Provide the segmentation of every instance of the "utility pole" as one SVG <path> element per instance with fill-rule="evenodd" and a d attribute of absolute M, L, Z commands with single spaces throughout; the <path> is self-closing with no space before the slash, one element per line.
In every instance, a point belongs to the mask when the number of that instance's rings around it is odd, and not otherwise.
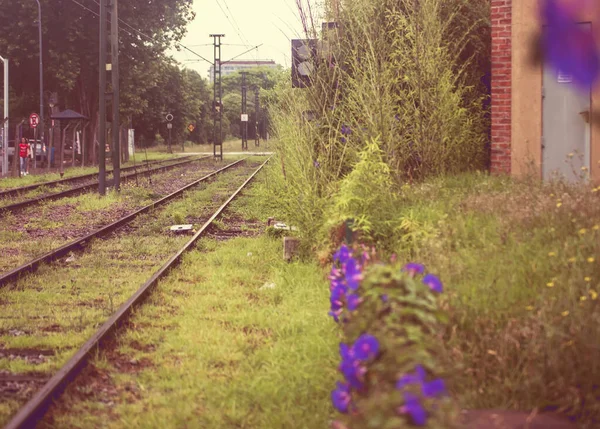
<path fill-rule="evenodd" d="M 111 56 L 112 87 L 113 109 L 112 131 L 113 149 L 112 157 L 113 165 L 114 190 L 120 191 L 120 164 L 121 160 L 120 127 L 119 104 L 120 104 L 119 87 L 119 41 L 118 0 L 112 0 L 111 27 L 111 47 L 112 45 Z"/>
<path fill-rule="evenodd" d="M 8 149 L 9 123 L 9 60 L 0 56 L 0 60 L 2 60 L 4 64 L 4 109 L 2 121 L 2 146 L 3 152 L 2 161 L 2 176 L 8 176 Z M 16 162 L 17 150 L 17 146 L 15 143 L 15 152 L 13 156 L 13 162 Z"/>
<path fill-rule="evenodd" d="M 106 195 L 106 163 L 105 165 L 106 152 L 106 79 L 107 29 L 106 21 L 107 15 L 107 0 L 100 0 L 99 15 L 99 123 L 98 136 L 99 146 L 98 150 L 99 168 L 99 195 Z"/>
<path fill-rule="evenodd" d="M 36 0 L 38 7 L 38 25 L 39 47 L 39 77 L 40 93 L 39 97 L 40 109 L 40 122 L 38 126 L 40 127 L 40 138 L 42 145 L 42 149 L 45 142 L 44 119 L 43 84 L 43 55 L 42 46 L 43 48 L 42 39 L 42 20 L 41 5 L 39 0 Z M 37 163 L 35 153 L 36 144 L 34 142 L 34 167 Z M 37 137 L 34 138 L 37 140 Z"/>
<path fill-rule="evenodd" d="M 222 94 L 221 85 L 222 81 L 221 66 L 221 38 L 226 36 L 223 34 L 212 34 L 208 37 L 213 37 L 214 53 L 214 60 L 213 67 L 214 71 L 213 84 L 214 89 L 213 104 L 215 110 L 214 112 L 214 130 L 213 153 L 215 158 L 223 159 L 222 136 Z M 219 146 L 219 154 L 217 154 L 217 146 Z"/>
<path fill-rule="evenodd" d="M 247 72 L 242 71 L 242 112 L 241 121 L 242 143 L 242 150 L 248 150 L 248 126 L 247 103 L 247 87 L 246 78 Z"/>
<path fill-rule="evenodd" d="M 258 147 L 260 146 L 259 121 L 260 119 L 260 103 L 259 96 L 260 92 L 260 88 L 257 84 L 257 86 L 255 86 L 255 146 Z"/>

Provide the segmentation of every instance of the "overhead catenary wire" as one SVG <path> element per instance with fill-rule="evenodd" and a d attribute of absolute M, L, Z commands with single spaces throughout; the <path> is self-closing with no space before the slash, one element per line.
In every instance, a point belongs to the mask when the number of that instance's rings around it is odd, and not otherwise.
<path fill-rule="evenodd" d="M 128 23 L 123 20 L 124 19 L 119 19 L 119 22 L 126 26 L 137 34 L 130 33 L 132 32 L 122 27 L 120 29 L 124 31 L 133 37 L 141 36 L 153 42 L 156 42 L 154 38 L 136 29 Z M 179 46 L 212 65 L 212 62 L 208 60 L 204 57 L 186 46 L 178 42 L 175 42 L 175 45 Z M 70 0 L 74 3 L 98 17 L 100 16 L 99 14 L 78 1 L 76 0 Z M 100 6 L 97 0 L 91 0 L 98 6 Z"/>
<path fill-rule="evenodd" d="M 240 27 L 232 13 L 228 5 L 226 0 L 216 0 L 217 4 L 223 13 L 242 42 L 247 44 L 247 46 L 251 46 L 249 40 L 244 36 L 243 32 Z M 229 14 L 224 10 L 220 2 L 222 1 Z"/>

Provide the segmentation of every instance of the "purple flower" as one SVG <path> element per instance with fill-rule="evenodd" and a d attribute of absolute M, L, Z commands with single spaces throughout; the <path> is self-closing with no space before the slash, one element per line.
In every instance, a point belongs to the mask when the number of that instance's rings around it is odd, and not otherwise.
<path fill-rule="evenodd" d="M 438 397 L 446 394 L 445 382 L 441 379 L 437 379 L 426 383 L 426 370 L 420 365 L 415 366 L 415 373 L 411 374 L 411 373 L 403 375 L 396 383 L 396 389 L 402 390 L 411 385 L 420 385 L 423 396 L 429 398 Z"/>
<path fill-rule="evenodd" d="M 362 301 L 359 296 L 360 295 L 354 294 L 352 294 L 347 296 L 347 304 L 348 310 L 353 311 L 355 311 L 358 307 Z"/>
<path fill-rule="evenodd" d="M 342 301 L 345 296 L 347 292 L 347 287 L 342 284 L 337 284 L 331 291 L 330 299 L 333 301 Z"/>
<path fill-rule="evenodd" d="M 376 357 L 379 351 L 379 343 L 377 339 L 373 336 L 368 334 L 363 334 L 358 338 L 353 347 L 354 354 L 358 360 L 363 361 Z"/>
<path fill-rule="evenodd" d="M 360 361 L 356 360 L 343 360 L 341 363 L 339 368 L 346 380 L 352 388 L 361 389 L 363 386 L 364 375 L 366 374 L 366 368 L 360 365 Z"/>
<path fill-rule="evenodd" d="M 577 24 L 568 11 L 555 0 L 546 0 L 542 8 L 542 16 L 548 25 L 543 34 L 542 42 L 546 60 L 555 68 L 564 74 L 572 76 L 573 81 L 579 86 L 586 89 L 594 85 L 600 75 L 600 63 L 599 48 L 591 31 Z"/>
<path fill-rule="evenodd" d="M 406 272 L 411 276 L 413 277 L 417 274 L 423 274 L 425 269 L 424 265 L 416 263 L 408 263 L 403 267 L 402 271 Z"/>
<path fill-rule="evenodd" d="M 418 397 L 410 393 L 406 392 L 403 394 L 405 403 L 400 409 L 400 414 L 407 414 L 411 416 L 413 423 L 419 426 L 422 426 L 426 424 L 427 418 L 426 411 L 422 406 Z"/>
<path fill-rule="evenodd" d="M 342 124 L 341 131 L 342 135 L 347 136 L 352 134 L 352 129 L 348 126 L 344 124 L 343 126 Z"/>
<path fill-rule="evenodd" d="M 351 254 L 350 250 L 345 244 L 340 247 L 340 248 L 334 255 L 334 261 L 337 262 L 344 263 L 347 261 Z"/>
<path fill-rule="evenodd" d="M 345 272 L 345 276 L 346 284 L 350 290 L 357 290 L 359 286 L 362 277 L 361 273 L 360 268 L 356 260 L 350 257 L 346 263 Z"/>
<path fill-rule="evenodd" d="M 332 402 L 335 408 L 342 413 L 347 413 L 351 402 L 350 388 L 348 384 L 340 382 L 337 382 L 337 388 L 331 392 L 331 396 Z"/>
<path fill-rule="evenodd" d="M 440 379 L 437 379 L 430 382 L 422 384 L 422 391 L 424 396 L 428 398 L 432 398 L 441 396 L 447 393 L 444 380 Z"/>
<path fill-rule="evenodd" d="M 334 310 L 329 311 L 328 314 L 329 315 L 333 318 L 336 323 L 339 323 L 339 316 L 341 315 L 342 311 L 341 307 L 340 309 L 334 311 Z"/>
<path fill-rule="evenodd" d="M 406 374 L 401 377 L 396 384 L 396 389 L 401 390 L 409 385 L 414 384 L 421 384 L 425 381 L 426 373 L 424 369 L 420 364 L 415 367 L 415 374 Z"/>
<path fill-rule="evenodd" d="M 388 295 L 386 294 L 382 295 L 381 298 L 382 302 L 387 303 L 389 299 Z"/>
<path fill-rule="evenodd" d="M 432 274 L 427 274 L 423 279 L 423 283 L 428 286 L 431 290 L 438 293 L 442 293 L 443 291 L 443 287 L 442 283 L 439 278 Z"/>
<path fill-rule="evenodd" d="M 396 121 L 400 121 L 400 117 L 397 113 L 394 117 Z"/>
<path fill-rule="evenodd" d="M 313 163 L 313 164 L 315 168 L 319 168 L 320 166 L 320 164 L 316 159 Z"/>
<path fill-rule="evenodd" d="M 346 143 L 347 141 L 348 140 L 344 137 L 343 137 L 339 140 L 343 143 Z"/>
<path fill-rule="evenodd" d="M 355 359 L 353 348 L 343 343 L 340 343 L 340 355 L 342 359 L 342 361 L 350 361 Z"/>

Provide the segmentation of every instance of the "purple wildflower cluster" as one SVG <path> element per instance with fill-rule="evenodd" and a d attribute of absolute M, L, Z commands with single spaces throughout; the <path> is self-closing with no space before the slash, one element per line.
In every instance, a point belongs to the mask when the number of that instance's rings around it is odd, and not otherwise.
<path fill-rule="evenodd" d="M 417 365 L 414 374 L 406 374 L 399 379 L 396 384 L 396 389 L 403 391 L 404 405 L 398 408 L 398 413 L 410 415 L 414 423 L 421 426 L 425 425 L 427 421 L 427 414 L 421 402 L 420 397 L 406 390 L 408 387 L 416 385 L 420 388 L 422 397 L 427 399 L 438 398 L 447 394 L 445 384 L 442 379 L 437 379 L 426 383 L 426 371 L 421 365 Z"/>
<path fill-rule="evenodd" d="M 432 274 L 428 274 L 423 277 L 422 282 L 427 286 L 433 291 L 439 293 L 443 293 L 443 285 L 440 279 L 436 276 Z M 415 275 L 421 275 L 424 273 L 425 269 L 424 265 L 416 263 L 410 263 L 405 265 L 402 271 L 405 272 L 412 277 L 415 277 Z"/>
<path fill-rule="evenodd" d="M 546 59 L 554 68 L 567 75 L 572 76 L 574 83 L 585 89 L 592 87 L 600 77 L 600 49 L 592 31 L 588 28 L 578 24 L 577 12 L 588 9 L 591 2 L 587 0 L 576 0 L 569 3 L 552 0 L 546 0 L 541 10 L 542 19 L 547 25 L 542 38 L 542 47 Z"/>
<path fill-rule="evenodd" d="M 356 310 L 362 301 L 357 292 L 362 276 L 363 264 L 353 257 L 349 248 L 345 244 L 334 254 L 334 263 L 329 277 L 330 281 L 330 298 L 331 308 L 329 313 L 337 323 L 339 318 L 345 307 L 351 312 Z"/>
<path fill-rule="evenodd" d="M 364 381 L 367 371 L 366 364 L 377 356 L 379 352 L 379 342 L 374 336 L 367 334 L 362 334 L 353 345 L 349 346 L 343 343 L 340 344 L 340 353 L 342 360 L 339 369 L 345 377 L 345 382 L 337 382 L 337 388 L 331 393 L 333 405 L 342 413 L 347 413 L 353 408 L 351 391 L 354 390 L 360 391 L 364 386 Z"/>
<path fill-rule="evenodd" d="M 366 376 L 368 371 L 367 366 L 380 355 L 380 343 L 376 337 L 364 332 L 353 344 L 349 345 L 344 343 L 340 343 L 340 350 L 341 362 L 339 368 L 344 377 L 344 381 L 338 381 L 336 389 L 331 392 L 332 403 L 338 411 L 345 414 L 358 411 L 353 402 L 353 394 L 364 393 Z M 351 312 L 356 310 L 362 302 L 358 290 L 363 276 L 362 272 L 369 258 L 368 252 L 364 254 L 360 261 L 352 256 L 352 251 L 344 244 L 334 255 L 334 264 L 330 273 L 331 309 L 329 313 L 337 323 L 345 307 Z M 397 410 L 399 414 L 410 416 L 414 424 L 421 426 L 425 425 L 427 421 L 427 412 L 422 402 L 423 400 L 439 398 L 447 393 L 443 379 L 427 381 L 427 374 L 422 365 L 416 365 L 414 373 L 405 374 L 398 379 L 395 388 L 403 394 L 404 403 Z M 439 293 L 443 292 L 443 286 L 439 278 L 431 274 L 425 274 L 421 282 L 432 291 Z M 415 263 L 409 263 L 403 267 L 402 271 L 412 278 L 425 273 L 425 266 Z M 387 303 L 388 297 L 384 295 L 382 299 Z M 419 389 L 420 393 L 415 393 L 415 386 Z"/>

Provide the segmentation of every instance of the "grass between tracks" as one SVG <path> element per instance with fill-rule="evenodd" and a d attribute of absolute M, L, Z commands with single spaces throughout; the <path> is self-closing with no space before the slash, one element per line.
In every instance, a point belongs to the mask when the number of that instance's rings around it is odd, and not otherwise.
<path fill-rule="evenodd" d="M 224 172 L 208 184 L 200 186 L 174 202 L 138 218 L 134 223 L 137 228 L 127 234 L 116 234 L 105 239 L 96 240 L 91 243 L 87 252 L 75 255 L 75 259 L 68 263 L 64 261 L 41 267 L 36 273 L 21 280 L 10 288 L 0 289 L 0 349 L 53 350 L 56 354 L 36 363 L 20 358 L 0 357 L 0 370 L 16 374 L 39 373 L 47 374 L 57 371 L 86 339 L 170 257 L 190 238 L 174 235 L 167 230 L 177 220 L 191 223 L 197 226 L 207 218 L 243 181 L 252 170 L 251 166 Z M 19 400 L 12 399 L 0 402 L 0 426 L 23 402 Z"/>
<path fill-rule="evenodd" d="M 104 198 L 92 192 L 48 202 L 25 209 L 24 215 L 20 214 L 2 213 L 0 217 L 4 227 L 0 233 L 0 252 L 4 257 L 0 259 L 0 273 L 16 267 L 28 261 L 96 229 L 108 224 L 126 214 L 149 204 L 174 191 L 179 187 L 198 179 L 221 166 L 234 162 L 228 158 L 220 165 L 209 159 L 164 172 L 153 174 L 151 185 L 147 178 L 141 178 L 137 184 L 133 181 L 124 183 L 120 192 L 109 191 Z"/>
<path fill-rule="evenodd" d="M 251 238 L 237 238 L 224 242 L 202 238 L 197 250 L 186 255 L 183 264 L 161 283 L 150 299 L 133 317 L 130 328 L 119 337 L 116 351 L 98 357 L 78 385 L 70 387 L 44 427 L 179 428 L 317 428 L 326 426 L 331 414 L 329 395 L 335 376 L 336 345 L 337 331 L 327 316 L 328 290 L 322 270 L 314 263 L 285 263 L 282 259 L 281 240 L 263 235 Z M 228 211 L 227 217 L 265 220 L 268 216 L 277 214 L 275 208 L 262 205 L 251 190 Z"/>

